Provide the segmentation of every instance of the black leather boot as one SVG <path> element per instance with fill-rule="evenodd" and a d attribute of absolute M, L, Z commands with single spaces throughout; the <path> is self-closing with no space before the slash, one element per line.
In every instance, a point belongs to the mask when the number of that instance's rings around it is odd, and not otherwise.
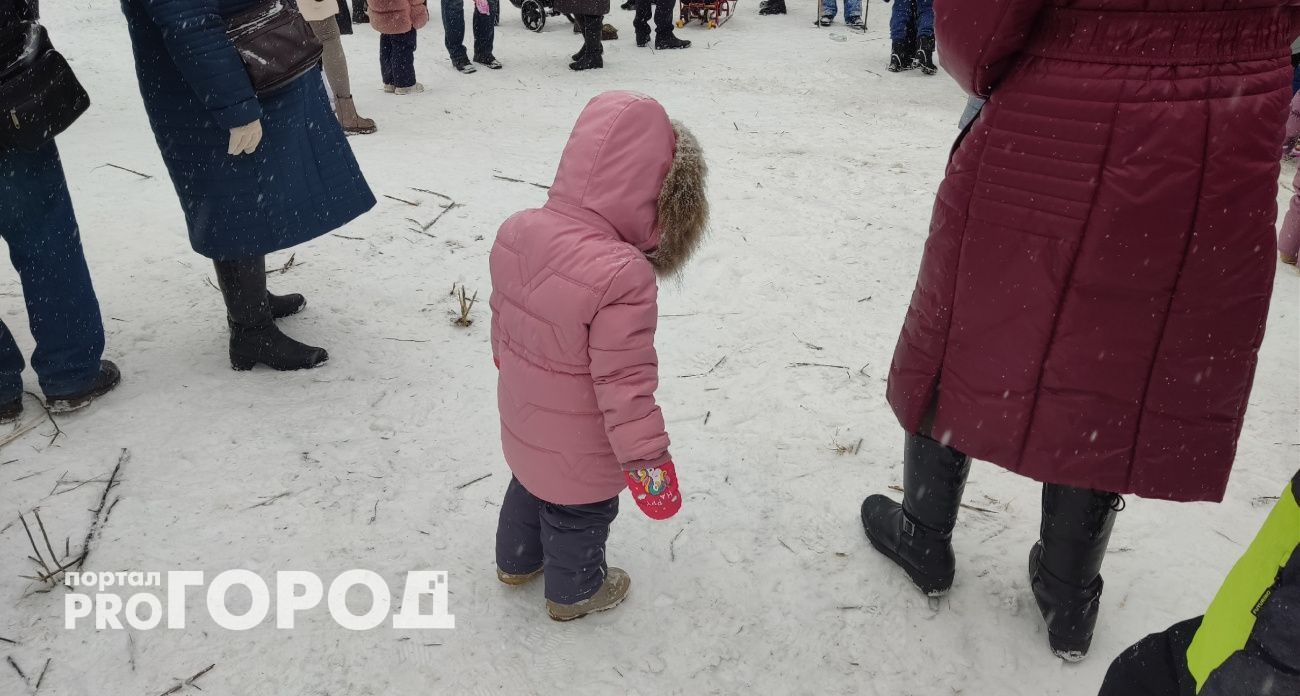
<path fill-rule="evenodd" d="M 292 370 L 312 368 L 324 363 L 329 357 L 324 349 L 305 345 L 284 335 L 274 324 L 266 284 L 265 261 L 261 256 L 231 261 L 214 261 L 218 283 L 226 303 L 230 333 L 229 354 L 233 370 L 249 370 L 260 363 L 277 370 Z"/>
<path fill-rule="evenodd" d="M 915 55 L 915 62 L 924 75 L 933 75 L 937 73 L 937 66 L 934 62 L 933 57 L 935 49 L 935 38 L 932 36 L 924 36 L 919 39 L 917 49 Z"/>
<path fill-rule="evenodd" d="M 114 389 L 120 382 L 121 376 L 119 368 L 110 360 L 101 360 L 99 371 L 93 383 L 85 389 L 77 393 L 61 395 L 54 395 L 46 394 L 47 408 L 53 413 L 65 413 L 78 410 L 87 406 L 96 399 Z"/>
<path fill-rule="evenodd" d="M 872 495 L 862 503 L 861 516 L 868 539 L 874 548 L 903 569 L 922 592 L 930 596 L 940 596 L 951 588 L 955 572 L 955 556 L 951 541 L 970 465 L 969 456 L 922 435 L 909 435 L 905 443 L 904 462 L 904 499 L 901 505 L 884 495 Z"/>
<path fill-rule="evenodd" d="M 568 66 L 571 70 L 578 71 L 603 68 L 603 46 L 601 42 L 601 38 L 603 27 L 603 16 L 578 15 L 576 24 L 580 29 L 584 37 L 584 46 L 578 58 Z"/>
<path fill-rule="evenodd" d="M 1071 662 L 1082 660 L 1089 650 L 1098 614 L 1103 582 L 1100 572 L 1117 512 L 1123 508 L 1123 498 L 1113 493 L 1049 484 L 1043 488 L 1040 540 L 1031 549 L 1029 561 L 1030 580 L 1034 596 L 1047 624 L 1051 649 L 1061 659 Z"/>

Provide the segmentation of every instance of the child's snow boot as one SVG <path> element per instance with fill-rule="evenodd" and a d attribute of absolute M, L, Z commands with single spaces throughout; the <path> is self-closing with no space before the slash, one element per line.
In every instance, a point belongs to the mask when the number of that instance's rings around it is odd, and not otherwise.
<path fill-rule="evenodd" d="M 1088 652 L 1095 628 L 1103 586 L 1100 571 L 1117 512 L 1123 508 L 1123 499 L 1117 494 L 1051 484 L 1043 488 L 1040 540 L 1030 549 L 1029 568 L 1032 591 L 1047 624 L 1051 650 L 1060 658 L 1068 662 L 1081 661 Z"/>
<path fill-rule="evenodd" d="M 915 66 L 913 60 L 913 54 L 909 49 L 908 42 L 893 41 L 890 62 L 887 69 L 891 72 L 900 72 L 913 69 Z"/>
<path fill-rule="evenodd" d="M 598 591 L 588 599 L 571 604 L 561 604 L 548 600 L 547 606 L 550 617 L 556 621 L 571 621 L 594 613 L 606 611 L 615 608 L 626 598 L 631 584 L 630 576 L 621 568 L 609 567 L 602 585 Z"/>
<path fill-rule="evenodd" d="M 935 38 L 932 36 L 924 36 L 919 39 L 918 46 L 915 55 L 915 64 L 920 67 L 923 74 L 928 75 L 933 75 L 937 73 L 937 67 L 933 60 L 933 56 L 935 48 Z"/>
<path fill-rule="evenodd" d="M 862 503 L 861 516 L 868 539 L 873 547 L 903 569 L 922 592 L 930 596 L 940 596 L 951 588 L 955 572 L 955 556 L 951 541 L 970 465 L 969 456 L 922 435 L 908 435 L 904 456 L 904 499 L 901 505 L 882 495 L 872 495 Z"/>
<path fill-rule="evenodd" d="M 677 37 L 671 32 L 657 31 L 655 41 L 655 50 L 664 50 L 685 49 L 691 46 L 690 40 L 684 40 Z"/>
<path fill-rule="evenodd" d="M 759 15 L 768 15 L 787 14 L 787 10 L 785 0 L 764 0 L 760 4 Z"/>

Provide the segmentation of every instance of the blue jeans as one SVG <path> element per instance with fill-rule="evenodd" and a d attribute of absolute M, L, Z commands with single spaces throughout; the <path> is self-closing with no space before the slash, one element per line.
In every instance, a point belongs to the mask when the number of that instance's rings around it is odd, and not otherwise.
<path fill-rule="evenodd" d="M 851 18 L 862 18 L 862 0 L 844 0 L 846 19 Z M 834 18 L 837 13 L 837 5 L 836 0 L 822 0 L 822 15 Z"/>
<path fill-rule="evenodd" d="M 911 39 L 910 28 L 915 14 L 915 38 L 934 37 L 934 21 L 933 0 L 893 0 L 893 7 L 890 24 L 891 40 L 897 42 L 903 42 Z"/>
<path fill-rule="evenodd" d="M 67 396 L 87 390 L 98 377 L 105 339 L 100 311 L 83 252 L 72 205 L 56 145 L 52 141 L 35 152 L 0 151 L 0 236 L 8 245 L 11 262 L 21 281 L 31 332 L 36 343 L 31 362 L 46 396 Z M 0 321 L 0 401 L 6 402 L 22 395 L 24 360 L 11 331 Z"/>
<path fill-rule="evenodd" d="M 417 31 L 413 29 L 404 34 L 382 35 L 380 41 L 380 51 L 381 73 L 384 84 L 399 87 L 412 87 L 416 82 L 414 56 L 417 45 Z"/>
<path fill-rule="evenodd" d="M 468 57 L 463 43 L 465 35 L 464 0 L 441 0 L 442 18 L 445 35 L 445 46 L 452 61 L 463 60 Z M 490 15 L 479 14 L 477 6 L 473 7 L 472 27 L 474 36 L 474 56 L 479 59 L 493 56 L 495 20 L 499 12 L 499 0 L 489 0 Z"/>

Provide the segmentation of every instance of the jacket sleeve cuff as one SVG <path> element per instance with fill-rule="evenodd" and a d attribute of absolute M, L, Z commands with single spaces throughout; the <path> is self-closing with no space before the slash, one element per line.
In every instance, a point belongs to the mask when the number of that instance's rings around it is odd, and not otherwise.
<path fill-rule="evenodd" d="M 262 118 L 263 114 L 259 101 L 254 97 L 233 105 L 209 112 L 218 126 L 227 130 L 247 125 Z"/>
<path fill-rule="evenodd" d="M 621 469 L 625 472 L 630 472 L 642 469 L 658 468 L 672 461 L 672 457 L 669 452 L 666 452 L 654 458 L 631 461 L 621 464 Z"/>

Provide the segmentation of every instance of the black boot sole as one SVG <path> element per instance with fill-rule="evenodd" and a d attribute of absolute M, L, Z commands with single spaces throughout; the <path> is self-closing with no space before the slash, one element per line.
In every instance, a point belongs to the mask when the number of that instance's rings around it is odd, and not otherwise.
<path fill-rule="evenodd" d="M 929 597 L 942 597 L 950 591 L 955 578 L 938 581 L 922 576 L 894 550 L 882 541 L 876 538 L 868 521 L 866 504 L 870 497 L 863 504 L 860 514 L 865 533 L 870 544 L 875 550 L 883 555 L 904 571 L 917 589 Z"/>
<path fill-rule="evenodd" d="M 236 371 L 249 371 L 255 368 L 258 364 L 263 364 L 272 369 L 279 371 L 293 371 L 317 368 L 325 364 L 329 359 L 328 353 L 323 350 L 320 359 L 311 364 L 298 365 L 281 367 L 269 364 L 260 359 L 244 356 L 230 355 L 231 368 Z"/>

